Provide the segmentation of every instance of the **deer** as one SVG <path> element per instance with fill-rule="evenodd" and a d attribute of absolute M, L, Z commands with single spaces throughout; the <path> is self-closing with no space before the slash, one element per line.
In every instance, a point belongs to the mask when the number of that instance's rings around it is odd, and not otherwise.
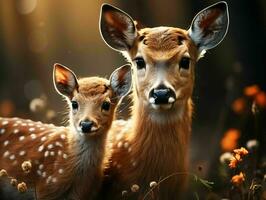
<path fill-rule="evenodd" d="M 0 157 L 0 169 L 5 169 L 9 175 L 26 183 L 28 188 L 34 188 L 36 192 L 36 199 L 54 200 L 59 199 L 84 200 L 95 199 L 97 192 L 100 187 L 103 174 L 103 166 L 105 158 L 109 152 L 105 153 L 105 146 L 108 131 L 113 121 L 117 106 L 121 100 L 131 90 L 131 66 L 127 64 L 115 70 L 108 80 L 104 78 L 96 77 L 77 78 L 73 71 L 62 65 L 57 63 L 54 65 L 53 80 L 56 91 L 68 102 L 69 110 L 69 125 L 65 127 L 17 118 L 0 118 Z M 28 169 L 26 175 L 21 166 L 25 161 L 29 163 Z"/>
<path fill-rule="evenodd" d="M 162 26 L 150 28 L 146 27 L 140 28 L 138 23 L 132 19 L 130 15 L 116 7 L 109 4 L 102 4 L 99 22 L 100 33 L 105 43 L 112 49 L 121 53 L 133 66 L 133 80 L 131 116 L 128 121 L 114 121 L 109 134 L 110 139 L 109 148 L 112 152 L 105 170 L 105 175 L 101 199 L 178 199 L 187 189 L 189 173 L 189 148 L 193 110 L 192 96 L 194 84 L 195 65 L 207 50 L 214 48 L 222 41 L 227 32 L 229 24 L 229 16 L 227 2 L 220 1 L 200 11 L 193 19 L 189 29 Z M 152 182 L 158 183 L 161 179 L 166 179 L 151 191 Z"/>

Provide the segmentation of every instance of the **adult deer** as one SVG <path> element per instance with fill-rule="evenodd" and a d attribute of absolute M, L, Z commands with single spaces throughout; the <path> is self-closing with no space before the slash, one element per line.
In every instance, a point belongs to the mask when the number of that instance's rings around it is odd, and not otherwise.
<path fill-rule="evenodd" d="M 29 188 L 35 188 L 37 193 L 37 199 L 53 200 L 62 199 L 94 199 L 100 186 L 103 172 L 103 164 L 105 153 L 105 143 L 108 131 L 112 123 L 116 107 L 122 97 L 127 94 L 131 87 L 131 65 L 125 65 L 114 71 L 109 80 L 97 77 L 82 78 L 78 80 L 73 72 L 67 68 L 59 64 L 55 64 L 54 69 L 54 84 L 58 93 L 64 96 L 68 103 L 70 108 L 70 118 L 68 127 L 58 127 L 51 125 L 15 118 L 0 118 L 0 142 L 1 146 L 0 151 L 0 169 L 5 169 L 9 175 L 21 181 L 25 181 Z M 28 168 L 26 172 L 22 170 L 21 166 L 24 161 L 28 161 Z"/>
<path fill-rule="evenodd" d="M 126 199 L 142 199 L 148 191 L 150 182 L 159 180 L 172 174 L 178 173 L 163 182 L 153 191 L 152 195 L 145 198 L 158 199 L 176 199 L 185 187 L 187 181 L 188 163 L 188 152 L 191 127 L 192 105 L 191 97 L 193 90 L 195 64 L 206 51 L 218 45 L 223 39 L 226 34 L 229 22 L 228 15 L 228 10 L 226 2 L 219 2 L 204 9 L 197 14 L 188 30 L 171 27 L 159 27 L 138 29 L 132 18 L 128 14 L 117 8 L 107 4 L 102 5 L 100 20 L 100 30 L 102 37 L 109 47 L 122 53 L 133 66 L 133 78 L 134 82 L 133 95 L 132 118 L 128 124 L 114 123 L 112 130 L 114 136 L 112 147 L 113 151 L 106 172 L 107 176 L 103 190 L 106 195 L 106 199 L 120 199 L 122 190 L 130 190 L 131 185 L 136 184 L 140 187 L 138 193 L 129 195 Z"/>

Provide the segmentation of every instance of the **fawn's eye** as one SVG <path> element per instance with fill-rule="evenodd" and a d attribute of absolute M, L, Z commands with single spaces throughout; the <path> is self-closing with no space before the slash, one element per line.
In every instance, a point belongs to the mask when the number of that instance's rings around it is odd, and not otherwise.
<path fill-rule="evenodd" d="M 179 68 L 182 69 L 180 68 L 188 70 L 190 65 L 190 58 L 186 57 L 182 57 L 179 64 Z"/>
<path fill-rule="evenodd" d="M 137 66 L 138 71 L 139 70 L 144 69 L 146 68 L 146 64 L 143 58 L 139 57 L 138 57 L 134 59 Z"/>
<path fill-rule="evenodd" d="M 77 110 L 79 106 L 78 105 L 77 101 L 71 101 L 72 107 L 73 110 Z"/>
<path fill-rule="evenodd" d="M 110 108 L 110 102 L 106 101 L 104 101 L 101 107 L 102 110 L 108 111 Z"/>

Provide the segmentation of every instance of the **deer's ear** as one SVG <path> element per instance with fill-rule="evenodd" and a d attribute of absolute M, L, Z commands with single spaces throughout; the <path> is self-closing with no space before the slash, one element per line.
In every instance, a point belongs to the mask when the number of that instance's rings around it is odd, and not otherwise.
<path fill-rule="evenodd" d="M 206 8 L 198 13 L 194 18 L 191 25 L 189 31 L 188 29 L 189 35 L 193 41 L 197 46 L 199 49 L 199 51 L 206 50 L 210 49 L 216 46 L 222 41 L 226 34 L 228 29 L 229 24 L 229 20 L 228 7 L 226 2 L 222 1 L 221 1 Z"/>
<path fill-rule="evenodd" d="M 135 25 L 133 19 L 127 14 L 121 10 L 111 5 L 107 4 L 103 4 L 101 8 L 100 21 L 100 32 L 103 39 L 107 44 L 107 45 L 116 50 L 121 51 L 125 51 L 129 50 L 132 46 L 137 36 L 137 33 Z"/>
<path fill-rule="evenodd" d="M 113 72 L 110 77 L 110 83 L 111 87 L 115 93 L 116 97 L 121 98 L 128 94 L 131 89 L 132 81 L 132 72 L 131 65 L 129 64 L 127 64 L 120 67 Z"/>
<path fill-rule="evenodd" d="M 55 65 L 54 63 L 53 78 L 54 84 L 56 91 L 60 94 L 72 99 L 74 91 L 77 90 L 78 90 L 78 82 L 75 74 L 71 70 L 64 66 L 60 64 L 56 63 Z"/>

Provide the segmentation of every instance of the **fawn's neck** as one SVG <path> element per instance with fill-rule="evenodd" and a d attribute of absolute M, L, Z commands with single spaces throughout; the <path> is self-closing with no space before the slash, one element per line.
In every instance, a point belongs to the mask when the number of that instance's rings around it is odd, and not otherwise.
<path fill-rule="evenodd" d="M 76 172 L 81 174 L 88 173 L 88 168 L 90 172 L 94 170 L 93 169 L 97 170 L 101 167 L 101 163 L 102 163 L 105 151 L 105 148 L 106 134 L 102 133 L 104 134 L 97 135 L 90 137 L 85 136 L 81 136 L 76 133 L 75 137 L 72 142 L 70 149 L 73 153 L 71 153 L 72 157 L 76 160 L 75 167 Z"/>

